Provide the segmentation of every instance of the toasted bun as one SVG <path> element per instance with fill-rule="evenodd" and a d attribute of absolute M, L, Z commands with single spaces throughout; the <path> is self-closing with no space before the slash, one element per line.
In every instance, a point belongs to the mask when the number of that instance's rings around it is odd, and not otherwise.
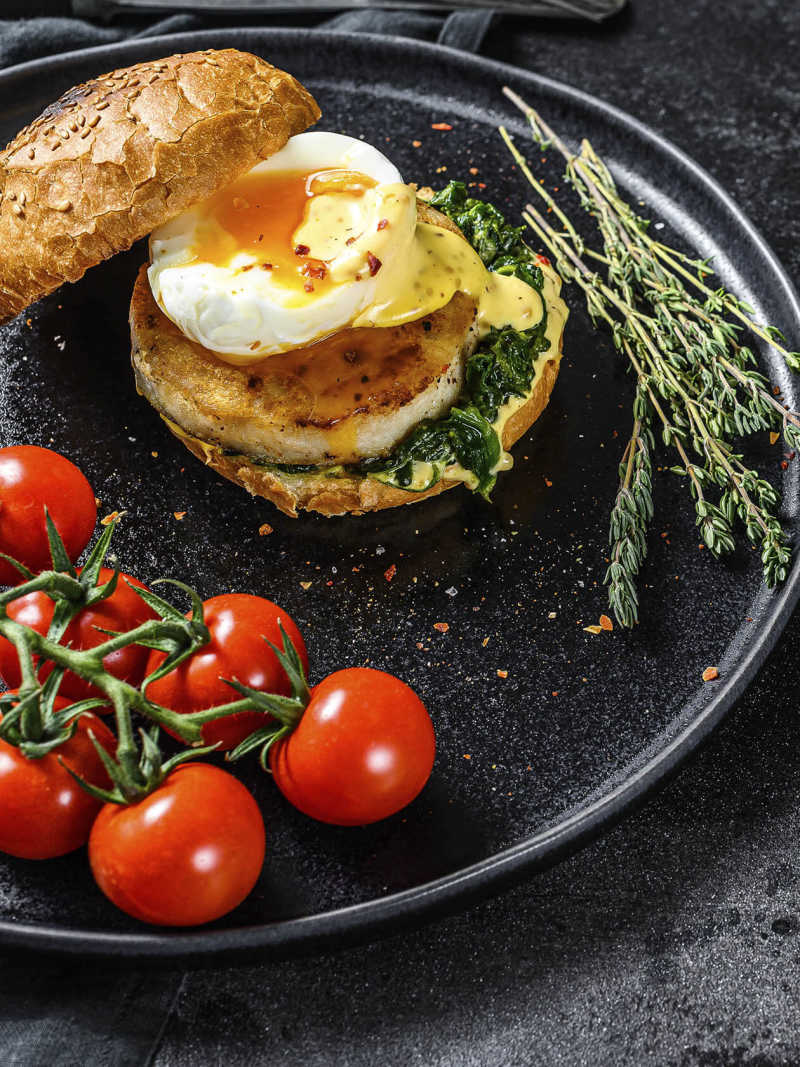
<path fill-rule="evenodd" d="M 227 456 L 222 451 L 184 434 L 168 422 L 170 428 L 194 455 L 223 476 L 255 495 L 267 498 L 288 516 L 297 517 L 298 510 L 316 511 L 329 517 L 347 513 L 360 514 L 419 502 L 462 483 L 444 478 L 425 492 L 411 492 L 391 487 L 368 477 L 327 477 L 320 473 L 287 474 L 250 463 L 243 456 Z M 508 420 L 503 428 L 502 443 L 507 450 L 527 432 L 545 408 L 557 378 L 561 355 L 560 350 L 556 357 L 547 361 L 536 379 L 530 397 Z"/>
<path fill-rule="evenodd" d="M 182 54 L 116 71 L 69 90 L 19 135 L 0 155 L 0 323 L 7 320 L 66 281 L 76 281 L 90 267 L 124 249 L 200 200 L 207 198 L 270 155 L 319 118 L 320 111 L 312 96 L 291 76 L 250 53 L 227 49 Z"/>

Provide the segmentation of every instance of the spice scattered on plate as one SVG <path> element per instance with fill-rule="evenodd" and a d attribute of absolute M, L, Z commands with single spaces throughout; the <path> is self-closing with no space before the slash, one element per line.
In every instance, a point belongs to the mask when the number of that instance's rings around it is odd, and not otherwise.
<path fill-rule="evenodd" d="M 702 677 L 705 682 L 709 682 L 718 679 L 719 675 L 717 667 L 713 666 L 706 668 L 703 672 Z"/>
<path fill-rule="evenodd" d="M 508 676 L 508 671 L 499 669 L 496 671 L 498 677 L 502 679 L 506 679 Z"/>
<path fill-rule="evenodd" d="M 274 532 L 272 526 L 267 523 L 265 523 L 260 526 L 258 531 L 260 536 L 265 536 Z"/>
<path fill-rule="evenodd" d="M 384 573 L 384 577 L 387 582 L 391 582 L 395 576 L 397 572 L 397 568 L 395 564 L 391 564 L 388 569 Z"/>
<path fill-rule="evenodd" d="M 431 129 L 438 131 L 449 131 L 453 129 L 452 125 L 448 123 L 444 122 L 439 122 L 431 124 Z"/>
<path fill-rule="evenodd" d="M 442 633 L 447 633 L 449 630 L 449 624 L 446 622 L 436 622 L 433 624 L 433 628 Z"/>
<path fill-rule="evenodd" d="M 187 513 L 186 511 L 177 511 L 173 513 L 174 517 L 178 521 L 182 521 Z"/>

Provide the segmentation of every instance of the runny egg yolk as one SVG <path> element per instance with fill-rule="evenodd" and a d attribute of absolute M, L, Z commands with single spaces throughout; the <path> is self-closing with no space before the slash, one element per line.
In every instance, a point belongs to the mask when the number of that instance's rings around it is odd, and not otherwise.
<path fill-rule="evenodd" d="M 376 185 L 375 180 L 366 175 L 344 170 L 251 173 L 217 194 L 207 204 L 204 221 L 198 228 L 193 248 L 194 258 L 218 267 L 231 267 L 233 258 L 240 253 L 248 253 L 256 259 L 238 268 L 240 272 L 259 269 L 270 273 L 272 284 L 279 288 L 306 294 L 323 294 L 334 286 L 326 261 L 311 255 L 310 246 L 296 242 L 295 233 L 304 221 L 309 203 L 315 196 L 334 201 L 329 206 L 327 222 L 347 241 L 352 233 L 352 226 L 335 201 L 346 198 L 350 206 Z"/>

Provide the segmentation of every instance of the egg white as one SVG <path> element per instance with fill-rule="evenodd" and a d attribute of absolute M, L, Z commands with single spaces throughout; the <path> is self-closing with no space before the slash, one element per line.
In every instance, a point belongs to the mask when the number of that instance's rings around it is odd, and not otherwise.
<path fill-rule="evenodd" d="M 300 294 L 276 284 L 268 270 L 240 270 L 258 261 L 247 249 L 236 253 L 224 267 L 198 260 L 195 250 L 199 228 L 205 217 L 204 204 L 198 205 L 151 233 L 148 277 L 156 302 L 185 335 L 229 361 L 241 363 L 302 346 L 345 327 L 380 297 L 380 284 L 385 284 L 393 262 L 403 260 L 414 237 L 416 214 L 414 192 L 402 184 L 400 172 L 381 152 L 364 141 L 331 132 L 309 132 L 292 137 L 283 149 L 254 168 L 253 173 L 338 169 L 363 173 L 379 184 L 348 206 L 347 226 L 318 240 L 310 254 L 327 262 L 333 286 L 323 293 Z M 367 253 L 380 256 L 383 275 L 371 276 L 367 264 Z M 392 226 L 378 232 L 378 222 L 391 211 Z M 294 237 L 302 244 L 309 228 L 301 224 Z M 348 246 L 347 232 L 359 235 Z"/>

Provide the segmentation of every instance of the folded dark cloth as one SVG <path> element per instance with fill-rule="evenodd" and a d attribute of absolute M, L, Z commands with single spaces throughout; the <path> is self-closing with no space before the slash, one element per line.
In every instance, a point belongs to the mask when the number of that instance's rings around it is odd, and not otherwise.
<path fill-rule="evenodd" d="M 34 17 L 23 19 L 0 19 L 0 68 L 60 52 L 118 41 L 129 37 L 148 36 L 220 27 L 220 19 L 184 14 L 146 20 L 140 18 L 119 20 L 110 25 L 104 25 L 77 18 L 54 16 Z M 323 15 L 274 16 L 269 19 L 272 26 L 323 26 L 328 29 L 398 35 L 433 41 L 439 39 L 447 20 L 440 16 L 410 11 L 386 11 L 369 9 L 347 12 L 331 17 Z M 236 20 L 226 19 L 225 25 L 236 24 Z M 242 24 L 252 23 L 254 19 L 241 19 Z M 455 25 L 451 17 L 450 30 Z"/>

